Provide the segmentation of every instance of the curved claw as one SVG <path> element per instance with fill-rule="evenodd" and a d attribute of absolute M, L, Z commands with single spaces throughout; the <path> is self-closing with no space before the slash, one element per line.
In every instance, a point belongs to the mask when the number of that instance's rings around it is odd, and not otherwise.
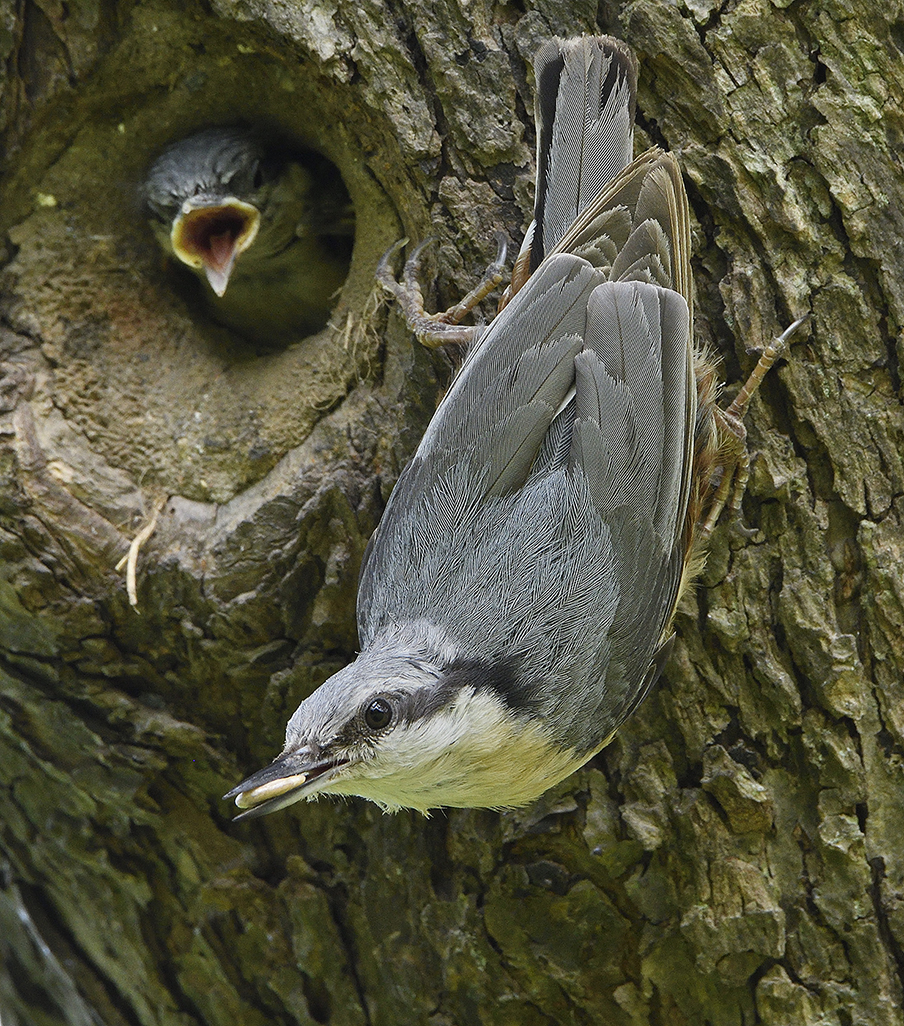
<path fill-rule="evenodd" d="M 752 539 L 757 536 L 759 532 L 757 528 L 752 528 L 745 525 L 741 519 L 740 510 L 731 523 L 730 530 L 734 533 L 747 540 Z"/>
<path fill-rule="evenodd" d="M 509 241 L 505 233 L 500 231 L 496 233 L 497 251 L 493 264 L 503 267 L 506 263 Z"/>
<path fill-rule="evenodd" d="M 775 340 L 774 345 L 777 347 L 782 347 L 786 345 L 793 334 L 812 317 L 811 313 L 808 312 L 796 320 L 779 336 Z"/>
<path fill-rule="evenodd" d="M 405 263 L 402 278 L 403 287 L 410 292 L 416 292 L 421 295 L 419 276 L 422 256 L 426 249 L 438 241 L 435 236 L 430 236 L 420 242 L 411 253 Z"/>
<path fill-rule="evenodd" d="M 406 267 L 418 263 L 423 252 L 430 246 L 437 242 L 437 236 L 429 236 L 420 242 L 411 253 L 406 262 Z"/>
<path fill-rule="evenodd" d="M 387 286 L 387 281 L 391 282 L 391 286 L 398 285 L 393 271 L 391 267 L 391 262 L 395 255 L 403 249 L 408 243 L 408 238 L 404 237 L 396 242 L 386 250 L 378 263 L 375 274 L 378 281 Z"/>

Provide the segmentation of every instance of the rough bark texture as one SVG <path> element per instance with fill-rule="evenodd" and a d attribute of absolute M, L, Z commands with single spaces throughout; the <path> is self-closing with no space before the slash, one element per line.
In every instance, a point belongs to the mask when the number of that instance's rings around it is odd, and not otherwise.
<path fill-rule="evenodd" d="M 209 7 L 166 0 L 0 0 L 1 122 L 7 157 L 0 195 L 3 240 L 0 408 L 0 1014 L 4 1026 L 360 1026 L 785 1024 L 900 1025 L 904 971 L 904 423 L 899 365 L 904 306 L 904 9 L 852 0 L 630 2 L 446 0 L 407 4 L 372 0 L 212 0 Z M 744 512 L 754 538 L 719 528 L 704 582 L 679 613 L 679 642 L 663 683 L 605 753 L 530 811 L 385 816 L 361 801 L 307 805 L 238 827 L 218 795 L 275 755 L 295 704 L 355 651 L 354 585 L 361 551 L 450 371 L 373 300 L 374 262 L 395 237 L 438 235 L 436 305 L 457 299 L 492 254 L 497 227 L 520 240 L 532 197 L 532 54 L 548 35 L 602 30 L 621 35 L 640 58 L 639 123 L 650 139 L 680 154 L 694 211 L 698 333 L 723 356 L 727 380 L 736 382 L 755 360 L 746 351 L 812 308 L 812 333 L 769 378 L 749 417 L 753 470 Z M 262 121 L 325 152 L 340 168 L 356 206 L 359 230 L 350 278 L 328 331 L 278 352 L 259 355 L 207 321 L 161 265 L 136 199 L 137 182 L 159 147 L 199 126 L 239 118 Z M 118 560 L 157 508 L 157 528 L 139 554 L 139 612 L 129 606 Z"/>

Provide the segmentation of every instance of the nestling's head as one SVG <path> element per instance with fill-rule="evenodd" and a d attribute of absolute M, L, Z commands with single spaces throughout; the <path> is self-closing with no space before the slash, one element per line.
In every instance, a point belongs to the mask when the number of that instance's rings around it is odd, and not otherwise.
<path fill-rule="evenodd" d="M 204 301 L 214 320 L 254 342 L 273 345 L 320 331 L 326 325 L 349 269 L 354 235 L 354 209 L 336 166 L 320 154 L 276 136 L 265 139 L 241 126 L 205 129 L 171 145 L 155 160 L 144 183 L 144 196 L 154 234 L 164 251 L 191 269 L 204 284 Z"/>
<path fill-rule="evenodd" d="M 197 133 L 172 145 L 157 158 L 146 179 L 145 194 L 148 207 L 154 216 L 152 224 L 161 246 L 191 268 L 203 273 L 217 297 L 225 293 L 236 259 L 254 243 L 260 227 L 261 211 L 266 205 L 274 178 L 273 169 L 265 163 L 262 147 L 254 135 L 239 128 L 212 128 Z"/>

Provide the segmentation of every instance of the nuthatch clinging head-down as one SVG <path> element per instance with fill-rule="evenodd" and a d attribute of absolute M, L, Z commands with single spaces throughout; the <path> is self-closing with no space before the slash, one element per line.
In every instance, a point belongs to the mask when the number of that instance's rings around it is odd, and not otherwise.
<path fill-rule="evenodd" d="M 164 250 L 192 269 L 206 284 L 205 295 L 214 318 L 257 341 L 271 341 L 318 330 L 325 325 L 331 306 L 348 270 L 353 220 L 349 201 L 335 167 L 325 174 L 326 162 L 313 154 L 279 156 L 253 133 L 237 126 L 202 130 L 168 147 L 154 162 L 145 180 L 144 193 L 154 233 Z"/>
<path fill-rule="evenodd" d="M 549 42 L 536 58 L 538 144 L 536 212 L 504 308 L 475 342 L 396 486 L 364 557 L 357 606 L 361 654 L 301 703 L 288 724 L 284 751 L 272 764 L 228 793 L 248 818 L 324 793 L 364 796 L 385 808 L 512 807 L 526 804 L 579 767 L 604 746 L 655 683 L 672 644 L 672 620 L 679 597 L 702 563 L 702 545 L 743 466 L 741 439 L 732 454 L 725 442 L 744 410 L 718 411 L 712 370 L 692 343 L 689 207 L 676 161 L 655 149 L 633 161 L 634 60 L 624 45 L 607 37 Z M 415 285 L 389 284 L 399 297 Z"/>

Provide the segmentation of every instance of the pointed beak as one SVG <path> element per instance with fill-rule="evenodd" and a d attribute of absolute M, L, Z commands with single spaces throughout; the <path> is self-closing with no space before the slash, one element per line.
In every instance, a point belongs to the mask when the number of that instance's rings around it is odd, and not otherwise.
<path fill-rule="evenodd" d="M 277 757 L 271 765 L 248 778 L 224 795 L 224 799 L 234 798 L 237 806 L 244 811 L 233 820 L 252 819 L 283 808 L 322 789 L 335 772 L 348 763 L 344 760 L 339 761 L 314 758 L 311 750 L 303 749 L 299 751 L 284 753 Z"/>
<path fill-rule="evenodd" d="M 236 260 L 240 254 L 249 248 L 256 238 L 260 224 L 260 211 L 254 206 L 231 196 L 213 204 L 197 200 L 186 200 L 180 213 L 174 220 L 171 231 L 171 241 L 174 253 L 182 262 L 195 269 L 203 269 L 211 287 L 219 298 L 225 293 Z"/>

